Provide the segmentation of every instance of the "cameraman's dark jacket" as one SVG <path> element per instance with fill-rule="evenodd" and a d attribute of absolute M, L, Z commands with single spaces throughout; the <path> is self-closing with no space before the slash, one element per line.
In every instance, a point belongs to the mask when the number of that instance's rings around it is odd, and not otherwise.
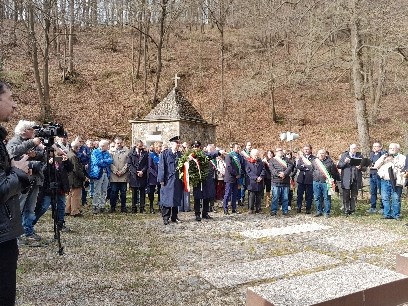
<path fill-rule="evenodd" d="M 29 158 L 28 161 L 39 161 L 43 162 L 43 166 L 45 166 L 44 154 L 44 150 L 37 147 L 34 143 L 33 139 L 25 139 L 20 136 L 15 136 L 7 142 L 7 150 L 9 154 L 10 158 L 20 157 L 28 152 L 28 151 L 33 150 L 37 155 L 33 158 Z M 35 185 L 42 186 L 44 181 L 43 171 L 33 171 L 32 179 L 35 181 Z"/>
<path fill-rule="evenodd" d="M 68 173 L 73 170 L 73 165 L 69 160 L 65 160 L 67 161 L 53 163 L 55 165 L 50 164 L 45 168 L 44 173 L 44 182 L 42 191 L 42 195 L 47 196 L 52 195 L 52 191 L 50 188 L 50 182 L 54 182 L 58 183 L 57 195 L 62 195 L 70 192 L 70 187 Z"/>
<path fill-rule="evenodd" d="M 28 188 L 30 184 L 28 176 L 21 170 L 15 167 L 11 167 L 11 163 L 4 141 L 7 134 L 3 127 L 0 127 L 0 243 L 17 238 L 19 236 L 24 233 L 22 226 L 21 216 L 19 202 L 19 196 L 23 189 Z"/>

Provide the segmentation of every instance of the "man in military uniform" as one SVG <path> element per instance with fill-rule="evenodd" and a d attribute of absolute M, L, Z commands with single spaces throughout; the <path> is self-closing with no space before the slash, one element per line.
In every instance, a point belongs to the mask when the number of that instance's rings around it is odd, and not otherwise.
<path fill-rule="evenodd" d="M 180 141 L 179 135 L 170 139 L 170 144 L 169 148 L 164 150 L 160 155 L 157 178 L 159 183 L 161 184 L 160 197 L 160 201 L 162 208 L 162 213 L 163 221 L 165 225 L 169 224 L 169 218 L 172 222 L 179 223 L 180 221 L 177 216 L 178 212 L 178 207 L 181 203 L 181 199 L 183 192 L 183 185 L 182 181 L 179 177 L 179 172 L 177 169 L 178 161 L 181 156 L 181 152 L 179 151 Z"/>

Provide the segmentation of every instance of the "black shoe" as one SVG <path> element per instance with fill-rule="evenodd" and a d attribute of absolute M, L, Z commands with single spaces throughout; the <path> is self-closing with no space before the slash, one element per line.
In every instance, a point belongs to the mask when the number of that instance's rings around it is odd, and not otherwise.
<path fill-rule="evenodd" d="M 127 208 L 121 208 L 121 212 L 124 213 L 128 213 L 128 212 Z"/>
<path fill-rule="evenodd" d="M 301 213 L 301 208 L 297 208 L 296 212 L 299 213 Z"/>
<path fill-rule="evenodd" d="M 169 220 L 164 218 L 163 220 L 164 224 L 164 225 L 168 225 L 169 224 Z"/>
<path fill-rule="evenodd" d="M 322 213 L 317 213 L 313 216 L 315 217 L 319 217 L 322 216 Z"/>
<path fill-rule="evenodd" d="M 201 221 L 201 219 L 200 215 L 196 215 L 195 218 L 196 221 Z"/>
<path fill-rule="evenodd" d="M 232 213 L 235 214 L 240 214 L 240 212 L 236 210 L 232 210 Z"/>
<path fill-rule="evenodd" d="M 154 208 L 150 208 L 150 212 L 151 214 L 155 214 L 155 212 Z"/>
<path fill-rule="evenodd" d="M 112 207 L 110 210 L 110 213 L 115 213 L 116 212 L 115 208 Z"/>
<path fill-rule="evenodd" d="M 132 214 L 136 214 L 137 212 L 137 208 L 132 208 L 131 212 Z"/>
<path fill-rule="evenodd" d="M 277 216 L 277 212 L 271 212 L 270 215 L 273 216 Z"/>
<path fill-rule="evenodd" d="M 306 212 L 306 214 L 311 214 L 311 210 L 309 209 L 307 209 Z"/>
<path fill-rule="evenodd" d="M 171 222 L 179 224 L 179 223 L 183 223 L 182 222 L 180 219 L 176 218 L 177 219 L 171 219 Z"/>
<path fill-rule="evenodd" d="M 229 211 L 228 210 L 224 210 L 224 215 L 229 215 Z"/>
<path fill-rule="evenodd" d="M 141 214 L 145 214 L 146 213 L 144 207 L 142 207 L 141 209 L 140 207 L 140 212 Z"/>
<path fill-rule="evenodd" d="M 205 219 L 214 219 L 208 214 L 204 215 L 202 215 L 202 218 Z"/>

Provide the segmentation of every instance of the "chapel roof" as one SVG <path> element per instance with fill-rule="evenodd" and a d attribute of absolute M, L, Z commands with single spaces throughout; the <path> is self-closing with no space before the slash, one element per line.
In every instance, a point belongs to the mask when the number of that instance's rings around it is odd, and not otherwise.
<path fill-rule="evenodd" d="M 148 115 L 144 117 L 144 120 L 183 120 L 194 121 L 202 123 L 208 124 L 199 113 L 187 99 L 183 96 L 176 86 L 155 108 L 150 111 Z"/>

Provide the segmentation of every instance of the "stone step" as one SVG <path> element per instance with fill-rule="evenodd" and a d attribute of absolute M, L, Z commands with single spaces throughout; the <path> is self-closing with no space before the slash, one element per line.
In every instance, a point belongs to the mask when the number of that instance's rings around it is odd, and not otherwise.
<path fill-rule="evenodd" d="M 369 264 L 365 263 L 356 263 L 306 275 L 292 278 L 248 288 L 247 293 L 246 306 L 305 306 L 309 305 L 330 306 L 339 306 L 343 305 L 352 306 L 395 306 L 408 301 L 408 279 L 405 275 Z"/>
<path fill-rule="evenodd" d="M 327 230 L 333 227 L 316 223 L 306 223 L 304 224 L 299 224 L 291 225 L 283 227 L 277 227 L 265 229 L 255 230 L 249 230 L 240 232 L 241 235 L 248 238 L 260 238 L 273 237 L 285 235 L 296 234 L 316 231 L 323 230 Z"/>
<path fill-rule="evenodd" d="M 340 261 L 331 257 L 314 252 L 303 252 L 293 254 L 240 263 L 230 263 L 220 267 L 203 271 L 200 274 L 201 276 L 216 287 L 219 288 L 229 287 L 254 281 L 277 278 L 287 275 L 299 272 L 312 270 L 321 267 L 338 264 Z"/>

